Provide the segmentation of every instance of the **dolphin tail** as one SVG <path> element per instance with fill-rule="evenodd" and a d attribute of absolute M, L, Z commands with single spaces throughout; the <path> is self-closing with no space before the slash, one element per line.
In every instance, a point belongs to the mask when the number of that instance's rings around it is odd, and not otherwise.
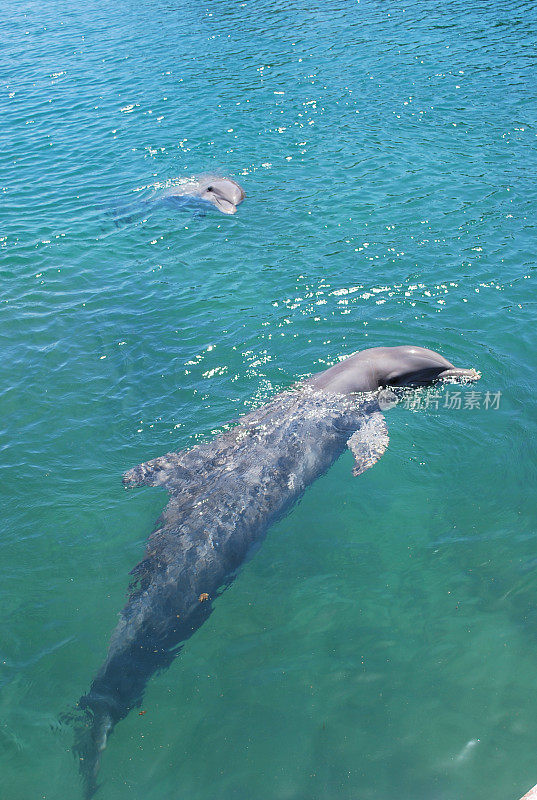
<path fill-rule="evenodd" d="M 84 800 L 90 800 L 98 790 L 99 786 L 97 779 L 102 753 L 106 746 L 108 738 L 114 726 L 114 722 L 111 714 L 106 708 L 95 710 L 86 708 L 84 712 L 84 719 L 75 727 L 75 741 L 73 750 L 79 763 L 79 770 L 83 783 Z"/>

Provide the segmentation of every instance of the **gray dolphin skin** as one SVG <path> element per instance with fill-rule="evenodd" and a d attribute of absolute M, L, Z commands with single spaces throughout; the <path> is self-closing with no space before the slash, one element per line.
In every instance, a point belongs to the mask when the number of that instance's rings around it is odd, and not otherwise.
<path fill-rule="evenodd" d="M 223 178 L 216 176 L 204 176 L 197 180 L 170 187 L 161 195 L 161 199 L 168 198 L 195 198 L 212 204 L 220 211 L 225 214 L 231 215 L 236 213 L 237 207 L 245 198 L 245 192 L 237 182 L 229 178 Z"/>
<path fill-rule="evenodd" d="M 124 474 L 125 486 L 163 486 L 169 493 L 169 501 L 148 540 L 145 556 L 134 569 L 129 599 L 112 634 L 107 655 L 88 692 L 79 702 L 85 717 L 76 746 L 87 799 L 95 793 L 100 755 L 115 724 L 140 704 L 146 683 L 155 671 L 169 665 L 182 645 L 200 626 L 211 612 L 213 601 L 232 580 L 253 547 L 262 540 L 270 526 L 288 512 L 306 489 L 334 463 L 348 445 L 355 459 L 353 474 L 364 472 L 382 456 L 389 442 L 386 424 L 379 406 L 379 390 L 389 386 L 423 386 L 439 380 L 472 381 L 480 377 L 476 370 L 458 369 L 436 352 L 418 347 L 377 347 L 359 353 L 275 396 L 271 401 L 241 418 L 237 425 L 208 442 L 145 462 Z"/>

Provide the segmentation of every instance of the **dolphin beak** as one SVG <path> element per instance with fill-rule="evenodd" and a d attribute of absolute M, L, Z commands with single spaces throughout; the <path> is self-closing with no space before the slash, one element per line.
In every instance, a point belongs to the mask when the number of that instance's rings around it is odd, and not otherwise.
<path fill-rule="evenodd" d="M 459 381 L 468 382 L 475 382 L 481 378 L 481 373 L 473 369 L 457 368 L 453 367 L 442 371 L 437 375 L 437 380 L 455 382 Z"/>
<path fill-rule="evenodd" d="M 230 201 L 216 194 L 213 201 L 216 206 L 222 213 L 226 214 L 231 215 L 236 213 L 237 209 L 236 205 Z"/>

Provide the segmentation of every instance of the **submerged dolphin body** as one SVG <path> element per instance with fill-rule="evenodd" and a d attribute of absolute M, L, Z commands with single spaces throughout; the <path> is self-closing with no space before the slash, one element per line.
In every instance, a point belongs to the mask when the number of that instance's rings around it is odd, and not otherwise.
<path fill-rule="evenodd" d="M 355 354 L 331 368 L 277 395 L 272 401 L 240 419 L 239 424 L 208 442 L 186 451 L 171 453 L 144 463 L 124 474 L 125 486 L 164 486 L 171 498 L 149 539 L 144 558 L 134 569 L 130 596 L 112 635 L 106 660 L 79 705 L 86 710 L 86 722 L 76 746 L 87 799 L 94 794 L 100 757 L 113 726 L 140 703 L 146 683 L 156 670 L 170 664 L 177 652 L 177 646 L 190 637 L 210 614 L 212 601 L 231 580 L 253 546 L 263 538 L 268 528 L 288 511 L 307 488 L 349 447 L 355 458 L 354 475 L 371 467 L 382 455 L 388 444 L 388 433 L 378 402 L 378 390 L 386 386 L 428 385 L 437 380 L 476 380 L 480 375 L 473 370 L 458 369 L 436 352 L 416 347 L 373 348 Z"/>
<path fill-rule="evenodd" d="M 215 176 L 204 176 L 198 180 L 172 186 L 167 189 L 160 196 L 161 200 L 176 198 L 185 200 L 195 199 L 210 203 L 223 213 L 230 215 L 235 214 L 238 206 L 245 198 L 245 192 L 237 182 L 229 178 L 223 178 Z"/>

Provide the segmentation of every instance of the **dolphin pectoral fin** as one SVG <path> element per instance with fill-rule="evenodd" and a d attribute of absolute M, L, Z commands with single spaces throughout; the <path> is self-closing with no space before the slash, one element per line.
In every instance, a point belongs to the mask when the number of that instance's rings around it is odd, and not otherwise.
<path fill-rule="evenodd" d="M 355 477 L 372 467 L 381 457 L 389 445 L 389 437 L 385 419 L 383 413 L 375 412 L 365 418 L 361 426 L 348 440 L 347 444 L 355 459 L 355 464 L 352 472 Z"/>
<path fill-rule="evenodd" d="M 173 481 L 179 481 L 189 473 L 180 462 L 185 453 L 169 453 L 169 454 L 144 462 L 128 471 L 123 475 L 123 483 L 126 488 L 142 486 L 164 486 Z"/>

